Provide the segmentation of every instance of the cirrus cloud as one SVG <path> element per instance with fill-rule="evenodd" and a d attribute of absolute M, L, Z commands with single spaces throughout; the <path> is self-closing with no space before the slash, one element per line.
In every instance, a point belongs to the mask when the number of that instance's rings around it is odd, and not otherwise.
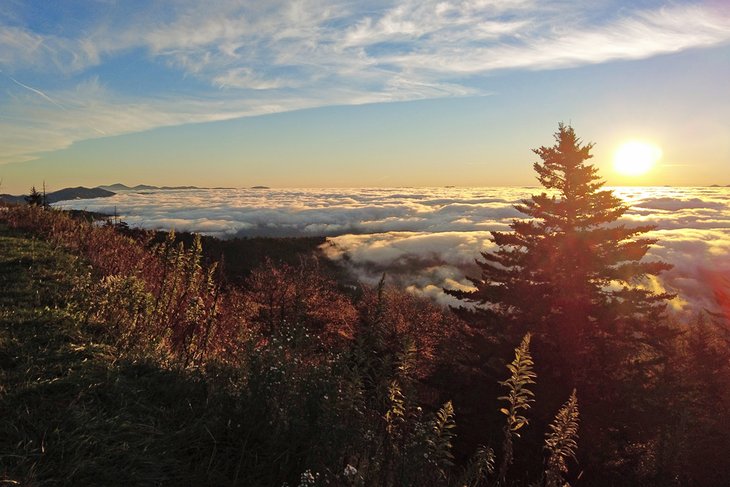
<path fill-rule="evenodd" d="M 7 148 L 0 163 L 32 159 L 40 152 L 64 148 L 76 141 L 186 123 L 228 119 L 315 107 L 486 94 L 490 93 L 473 80 L 501 70 L 544 70 L 642 58 L 730 42 L 730 8 L 706 2 L 683 4 L 650 2 L 640 9 L 621 2 L 587 3 L 575 0 L 555 3 L 530 0 L 402 0 L 367 2 L 319 0 L 253 2 L 226 0 L 211 5 L 189 0 L 177 0 L 170 9 L 170 2 L 91 2 L 77 6 L 83 15 L 48 2 L 41 10 L 17 1 L 0 5 L 0 70 L 18 78 L 21 84 L 4 86 L 9 94 L 0 100 L 0 108 L 6 121 L 0 131 L 0 145 Z M 134 73 L 121 80 L 103 74 L 131 61 L 140 73 L 161 71 L 180 86 L 178 96 Z M 69 106 L 67 111 L 35 93 Z M 99 84 L 104 90 L 86 90 L 90 82 Z M 118 121 L 108 113 L 121 115 Z"/>

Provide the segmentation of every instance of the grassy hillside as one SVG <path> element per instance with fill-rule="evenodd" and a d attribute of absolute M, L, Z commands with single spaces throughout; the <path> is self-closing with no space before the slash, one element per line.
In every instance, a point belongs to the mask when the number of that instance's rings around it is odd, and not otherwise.
<path fill-rule="evenodd" d="M 231 483 L 226 471 L 217 471 L 215 431 L 221 427 L 222 416 L 208 405 L 209 395 L 206 386 L 191 373 L 162 369 L 151 360 L 137 357 L 119 360 L 102 327 L 82 324 L 66 305 L 72 279 L 79 266 L 78 258 L 52 248 L 48 243 L 0 227 L 0 485 L 183 485 Z"/>
<path fill-rule="evenodd" d="M 663 323 L 642 323 L 662 349 L 650 363 L 644 353 L 621 348 L 617 365 L 607 370 L 604 357 L 598 357 L 596 372 L 609 372 L 595 389 L 561 390 L 568 362 L 545 360 L 545 336 L 526 334 L 508 364 L 515 342 L 495 329 L 470 327 L 449 311 L 384 284 L 346 294 L 314 257 L 277 261 L 269 257 L 235 281 L 207 258 L 206 240 L 168 234 L 163 242 L 144 232 L 137 236 L 114 225 L 97 225 L 67 212 L 24 206 L 0 207 L 0 485 L 63 485 L 400 486 L 482 487 L 487 486 L 630 485 L 662 486 L 729 485 L 730 473 L 725 453 L 730 447 L 730 430 L 722 414 L 730 403 L 728 331 L 713 320 L 671 324 L 671 333 L 661 337 Z M 282 242 L 276 252 L 301 248 L 303 255 L 311 242 Z M 252 242 L 243 241 L 213 250 L 234 253 Z M 576 444 L 580 404 L 580 445 Z"/>
<path fill-rule="evenodd" d="M 199 240 L 189 249 L 171 242 L 153 248 L 118 233 L 114 228 L 96 226 L 61 212 L 18 206 L 0 214 L 0 254 L 0 479 L 7 485 L 237 485 L 241 486 L 326 485 L 448 485 L 446 472 L 451 466 L 453 410 L 416 404 L 419 377 L 424 377 L 438 340 L 449 328 L 443 313 L 427 303 L 394 291 L 365 294 L 357 308 L 315 267 L 270 264 L 253 272 L 244 287 L 221 291 L 214 281 L 216 274 L 202 267 Z M 483 475 L 481 468 L 468 476 Z"/>

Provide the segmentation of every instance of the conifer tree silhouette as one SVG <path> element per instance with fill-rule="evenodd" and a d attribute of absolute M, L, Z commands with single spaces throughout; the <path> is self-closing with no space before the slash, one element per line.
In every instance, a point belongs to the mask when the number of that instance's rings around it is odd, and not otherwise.
<path fill-rule="evenodd" d="M 45 206 L 45 198 L 44 194 L 40 192 L 33 186 L 32 186 L 28 195 L 24 197 L 25 201 L 32 206 Z"/>
<path fill-rule="evenodd" d="M 641 339 L 648 324 L 658 321 L 671 294 L 659 293 L 638 285 L 644 279 L 671 268 L 666 262 L 641 262 L 649 248 L 657 240 L 639 237 L 655 227 L 649 226 L 627 227 L 616 222 L 629 209 L 612 191 L 604 190 L 596 168 L 588 162 L 593 143 L 583 144 L 570 125 L 560 124 L 555 136 L 555 145 L 533 150 L 542 159 L 533 166 L 538 179 L 547 192 L 537 194 L 515 206 L 527 219 L 513 220 L 510 232 L 492 232 L 492 241 L 496 246 L 495 250 L 481 253 L 483 260 L 476 260 L 482 272 L 479 278 L 470 278 L 475 290 L 445 290 L 451 295 L 477 308 L 462 307 L 456 311 L 473 323 L 491 323 L 511 341 L 527 332 L 531 332 L 553 347 L 569 366 L 585 365 L 586 355 L 597 353 L 595 340 L 625 336 Z"/>

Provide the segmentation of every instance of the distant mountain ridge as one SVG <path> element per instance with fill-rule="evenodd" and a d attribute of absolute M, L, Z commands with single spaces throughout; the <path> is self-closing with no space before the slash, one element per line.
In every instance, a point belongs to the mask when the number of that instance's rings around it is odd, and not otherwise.
<path fill-rule="evenodd" d="M 49 203 L 54 203 L 60 201 L 82 199 L 103 198 L 112 196 L 117 193 L 99 187 L 93 188 L 88 188 L 80 186 L 78 187 L 70 188 L 66 188 L 53 192 L 47 194 L 46 198 Z"/>
<path fill-rule="evenodd" d="M 120 183 L 116 183 L 109 185 L 101 185 L 93 188 L 89 188 L 81 186 L 70 188 L 66 188 L 52 192 L 46 193 L 46 201 L 50 204 L 63 201 L 110 197 L 121 191 L 143 191 L 166 190 L 220 189 L 234 189 L 232 188 L 219 187 L 213 188 L 203 188 L 195 186 L 158 186 L 142 184 L 134 186 L 130 186 Z M 0 201 L 15 204 L 24 204 L 26 195 L 20 195 L 0 194 Z M 266 187 L 262 186 L 258 186 L 253 189 L 269 189 Z"/>
<path fill-rule="evenodd" d="M 25 196 L 21 196 L 6 194 L 0 194 L 0 201 L 7 203 L 16 204 L 20 204 L 25 203 Z"/>
<path fill-rule="evenodd" d="M 131 187 L 121 183 L 115 183 L 111 185 L 101 185 L 97 187 L 105 190 L 117 192 L 118 191 L 132 191 L 155 190 L 170 190 L 193 189 L 203 189 L 196 186 L 163 186 L 161 187 L 150 185 L 141 184 Z"/>
<path fill-rule="evenodd" d="M 79 186 L 80 187 L 66 188 L 46 194 L 46 201 L 50 204 L 63 201 L 83 199 L 102 198 L 113 196 L 115 193 L 100 187 L 90 188 Z M 25 195 L 18 195 L 0 194 L 0 200 L 7 202 L 7 203 L 22 204 L 26 202 Z"/>

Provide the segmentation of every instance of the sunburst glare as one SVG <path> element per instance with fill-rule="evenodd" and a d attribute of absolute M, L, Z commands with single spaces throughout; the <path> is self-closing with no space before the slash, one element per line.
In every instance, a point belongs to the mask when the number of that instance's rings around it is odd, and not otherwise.
<path fill-rule="evenodd" d="M 614 170 L 618 173 L 625 176 L 640 176 L 650 171 L 662 156 L 662 150 L 657 146 L 653 144 L 636 140 L 632 140 L 624 143 L 618 148 L 614 154 Z"/>

